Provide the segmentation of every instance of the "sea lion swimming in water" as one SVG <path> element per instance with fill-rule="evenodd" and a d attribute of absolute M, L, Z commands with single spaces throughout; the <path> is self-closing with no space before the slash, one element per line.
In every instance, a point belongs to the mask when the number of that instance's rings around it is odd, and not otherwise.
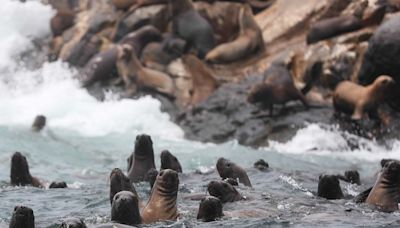
<path fill-rule="evenodd" d="M 153 143 L 150 136 L 145 134 L 136 136 L 136 138 L 134 151 L 128 159 L 128 178 L 133 182 L 137 182 L 144 181 L 147 173 L 151 168 L 155 168 L 154 156 Z"/>
<path fill-rule="evenodd" d="M 178 173 L 170 169 L 166 169 L 161 171 L 160 171 L 154 184 L 151 195 L 149 201 L 145 207 L 142 212 L 142 217 L 143 223 L 147 224 L 156 222 L 160 221 L 171 220 L 176 220 L 179 216 L 177 205 L 177 197 L 179 184 L 179 180 Z"/>
<path fill-rule="evenodd" d="M 224 179 L 226 178 L 239 179 L 239 182 L 245 185 L 245 186 L 252 187 L 251 183 L 245 170 L 233 162 L 227 159 L 223 158 L 219 158 L 216 165 L 219 175 Z"/>
<path fill-rule="evenodd" d="M 111 220 L 115 222 L 127 225 L 134 225 L 141 224 L 141 218 L 139 210 L 139 204 L 137 195 L 129 191 L 121 191 L 114 195 L 112 206 L 111 215 Z"/>
<path fill-rule="evenodd" d="M 229 183 L 225 181 L 211 181 L 208 185 L 207 189 L 210 195 L 219 198 L 222 203 L 238 201 L 244 199 L 242 195 Z"/>
<path fill-rule="evenodd" d="M 41 131 L 46 125 L 46 117 L 43 115 L 39 115 L 37 116 L 36 116 L 33 123 L 31 129 L 33 130 L 31 131 L 37 132 Z"/>
<path fill-rule="evenodd" d="M 23 206 L 16 206 L 14 209 L 14 210 L 10 223 L 9 228 L 34 228 L 35 226 L 35 219 L 33 211 L 31 208 Z"/>
<path fill-rule="evenodd" d="M 61 228 L 87 228 L 87 227 L 83 220 L 78 218 L 68 218 L 64 220 L 63 221 L 60 227 Z"/>
<path fill-rule="evenodd" d="M 135 194 L 136 195 L 138 195 L 129 178 L 125 176 L 125 174 L 118 168 L 114 168 L 116 169 L 113 169 L 110 175 L 110 192 L 109 194 L 110 202 L 112 205 L 114 197 L 118 192 L 123 191 L 129 191 Z"/>
<path fill-rule="evenodd" d="M 339 180 L 337 176 L 333 175 L 321 175 L 319 178 L 317 196 L 325 198 L 329 200 L 341 199 L 344 197 L 341 189 Z"/>
<path fill-rule="evenodd" d="M 43 184 L 35 177 L 34 177 L 30 174 L 29 167 L 26 157 L 24 156 L 19 152 L 15 152 L 12 157 L 11 162 L 11 175 L 10 173 L 11 180 L 11 184 L 13 185 L 22 186 L 31 185 L 35 187 L 43 187 Z"/>
<path fill-rule="evenodd" d="M 160 156 L 161 166 L 160 170 L 169 169 L 173 170 L 179 173 L 182 173 L 182 170 L 181 165 L 178 159 L 167 150 L 165 150 L 161 152 Z"/>
<path fill-rule="evenodd" d="M 349 114 L 352 114 L 351 118 L 354 120 L 361 120 L 367 112 L 370 118 L 379 118 L 377 111 L 378 107 L 385 99 L 386 94 L 388 93 L 395 83 L 391 77 L 385 75 L 381 75 L 370 85 L 365 87 L 349 81 L 344 81 L 338 84 L 334 92 L 333 98 L 333 102 L 335 110 Z"/>
<path fill-rule="evenodd" d="M 53 189 L 66 188 L 68 187 L 66 183 L 67 182 L 53 182 L 49 185 L 49 189 Z"/>
<path fill-rule="evenodd" d="M 224 216 L 223 211 L 223 207 L 221 202 L 217 197 L 211 196 L 207 196 L 201 200 L 198 211 L 197 218 L 199 221 L 200 219 L 204 222 L 207 222 L 214 221 L 219 218 Z"/>
<path fill-rule="evenodd" d="M 386 162 L 379 175 L 373 187 L 366 200 L 367 204 L 374 206 L 379 210 L 385 212 L 392 212 L 398 210 L 398 204 L 400 201 L 400 161 L 390 161 Z"/>

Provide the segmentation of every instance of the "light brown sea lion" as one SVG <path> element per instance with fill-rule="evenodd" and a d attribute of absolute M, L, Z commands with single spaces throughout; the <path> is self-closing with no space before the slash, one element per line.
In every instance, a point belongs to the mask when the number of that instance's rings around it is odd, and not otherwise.
<path fill-rule="evenodd" d="M 211 95 L 212 95 L 217 88 L 218 85 L 212 74 L 211 70 L 199 59 L 195 56 L 191 54 L 185 55 L 182 59 L 185 67 L 187 71 L 189 71 L 192 76 L 193 83 L 191 103 L 192 105 L 196 105 L 204 101 Z"/>
<path fill-rule="evenodd" d="M 151 196 L 148 203 L 142 212 L 142 219 L 143 223 L 147 224 L 156 222 L 160 221 L 171 220 L 176 220 L 179 216 L 177 205 L 177 198 L 179 183 L 178 173 L 169 169 L 160 171 L 158 175 L 155 183 L 152 190 Z"/>
<path fill-rule="evenodd" d="M 231 178 L 235 180 L 239 178 L 239 182 L 245 185 L 245 186 L 252 187 L 251 183 L 246 172 L 243 168 L 239 166 L 235 163 L 230 161 L 230 160 L 223 158 L 219 158 L 216 165 L 219 174 L 223 179 L 227 178 Z"/>
<path fill-rule="evenodd" d="M 212 181 L 208 184 L 207 189 L 210 195 L 219 198 L 222 203 L 238 201 L 239 201 L 245 198 L 237 191 L 235 187 L 234 187 L 229 183 L 225 181 Z"/>
<path fill-rule="evenodd" d="M 385 164 L 380 173 L 373 187 L 366 200 L 367 204 L 375 206 L 379 210 L 386 212 L 392 212 L 398 210 L 398 204 L 400 200 L 400 161 L 390 161 Z"/>
<path fill-rule="evenodd" d="M 124 82 L 126 86 L 129 90 L 129 92 L 135 92 L 135 87 L 132 87 L 132 85 L 140 89 L 148 89 L 156 91 L 170 97 L 174 97 L 175 86 L 173 81 L 171 77 L 163 72 L 144 67 L 135 54 L 132 54 L 132 46 L 125 44 L 120 47 L 118 53 L 117 69 Z"/>
<path fill-rule="evenodd" d="M 222 44 L 218 46 L 213 49 L 206 55 L 205 60 L 209 62 L 218 63 L 227 63 L 236 61 L 241 60 L 246 57 L 256 52 L 264 49 L 264 43 L 263 39 L 262 32 L 256 21 L 254 19 L 253 15 L 249 6 L 244 6 L 240 11 L 238 16 L 239 24 L 240 31 L 238 37 L 234 40 L 230 42 Z"/>
<path fill-rule="evenodd" d="M 31 131 L 37 132 L 41 131 L 46 125 L 46 117 L 43 115 L 39 115 L 37 116 L 36 116 L 33 123 L 31 129 L 33 130 Z"/>
<path fill-rule="evenodd" d="M 377 118 L 378 116 L 377 111 L 378 107 L 385 99 L 386 93 L 387 95 L 395 82 L 390 76 L 382 75 L 377 78 L 371 85 L 365 87 L 349 81 L 344 81 L 338 84 L 335 90 L 333 97 L 333 101 L 334 107 L 336 111 L 340 111 L 348 114 L 352 114 L 352 120 L 358 120 L 362 119 L 366 112 L 369 114 L 370 118 Z"/>
<path fill-rule="evenodd" d="M 15 152 L 12 157 L 11 162 L 11 171 L 10 175 L 11 179 L 11 185 L 23 186 L 30 185 L 31 185 L 35 187 L 44 187 L 44 185 L 40 182 L 38 178 L 34 177 L 30 174 L 29 167 L 26 157 L 24 156 L 19 152 Z"/>
<path fill-rule="evenodd" d="M 136 138 L 134 151 L 128 159 L 128 178 L 133 182 L 137 182 L 144 181 L 147 173 L 151 168 L 155 168 L 154 155 L 153 147 L 153 143 L 150 136 L 145 134 L 136 136 Z"/>
<path fill-rule="evenodd" d="M 16 206 L 14 209 L 12 217 L 10 223 L 9 228 L 34 228 L 35 226 L 35 217 L 32 209 L 28 207 L 22 206 Z"/>
<path fill-rule="evenodd" d="M 136 195 L 129 191 L 120 191 L 114 196 L 112 206 L 111 215 L 111 219 L 112 221 L 127 225 L 134 225 L 141 224 L 141 218 L 139 210 L 139 203 L 137 195 Z"/>
<path fill-rule="evenodd" d="M 113 169 L 110 175 L 110 189 L 109 196 L 111 205 L 113 203 L 113 199 L 116 194 L 121 191 L 129 191 L 133 193 L 137 196 L 138 196 L 136 190 L 133 185 L 132 185 L 130 180 L 120 169 L 116 168 L 114 169 Z"/>
<path fill-rule="evenodd" d="M 248 96 L 247 100 L 251 103 L 257 103 L 259 102 L 265 106 L 269 107 L 269 111 L 271 116 L 273 115 L 273 104 L 282 104 L 284 105 L 288 102 L 294 100 L 300 100 L 307 110 L 309 106 L 308 103 L 304 95 L 295 87 L 291 74 L 283 63 L 277 62 L 271 65 L 264 73 L 264 80 L 263 82 L 252 87 Z"/>
<path fill-rule="evenodd" d="M 181 165 L 179 161 L 171 152 L 167 150 L 163 150 L 160 155 L 161 166 L 160 170 L 169 169 L 173 170 L 179 173 L 182 173 L 182 169 Z"/>

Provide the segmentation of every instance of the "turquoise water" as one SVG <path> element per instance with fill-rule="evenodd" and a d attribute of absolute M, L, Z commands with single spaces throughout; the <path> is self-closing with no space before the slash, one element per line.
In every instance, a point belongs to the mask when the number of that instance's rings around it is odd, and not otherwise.
<path fill-rule="evenodd" d="M 348 169 L 358 169 L 364 185 L 357 187 L 342 182 L 342 187 L 349 198 L 372 185 L 381 158 L 400 158 L 398 141 L 388 142 L 389 148 L 338 131 L 335 127 L 313 124 L 299 131 L 293 139 L 286 143 L 271 142 L 268 148 L 255 149 L 241 146 L 233 141 L 218 145 L 185 140 L 183 131 L 171 121 L 167 114 L 160 111 L 160 102 L 150 97 L 144 97 L 138 100 L 119 99 L 118 95 L 108 92 L 105 101 L 99 102 L 78 85 L 75 70 L 60 62 L 46 63 L 36 69 L 29 69 L 17 59 L 20 53 L 32 50 L 32 40 L 49 35 L 48 23 L 53 11 L 48 7 L 34 1 L 23 4 L 18 1 L 5 0 L 0 11 L 0 87 L 0 226 L 7 226 L 14 206 L 22 204 L 34 209 L 37 227 L 56 227 L 60 220 L 70 216 L 83 218 L 89 225 L 110 222 L 110 207 L 108 197 L 108 176 L 112 169 L 118 167 L 125 171 L 127 166 L 126 159 L 133 151 L 135 135 L 145 133 L 151 135 L 154 143 L 156 164 L 159 168 L 159 153 L 164 149 L 169 149 L 181 162 L 184 172 L 180 177 L 180 188 L 178 201 L 181 218 L 179 222 L 156 225 L 173 227 L 208 226 L 237 226 L 241 227 L 278 226 L 297 226 L 301 227 L 318 226 L 390 225 L 398 224 L 398 213 L 386 214 L 375 212 L 364 205 L 355 205 L 349 200 L 327 201 L 315 197 L 318 177 L 321 173 L 339 174 Z M 208 182 L 219 178 L 215 172 L 208 175 L 196 175 L 195 170 L 212 171 L 219 157 L 226 157 L 239 164 L 248 171 L 254 188 L 239 187 L 240 192 L 247 196 L 250 200 L 223 205 L 227 215 L 223 220 L 208 224 L 203 224 L 195 220 L 199 202 L 187 200 L 183 197 L 193 193 L 205 193 Z M 67 181 L 68 189 L 40 189 L 29 187 L 13 187 L 9 186 L 10 158 L 15 151 L 20 151 L 27 157 L 32 174 L 47 183 L 54 181 Z M 30 132 L 30 125 L 37 114 L 44 114 L 48 119 L 48 126 L 40 133 Z M 264 173 L 252 168 L 253 163 L 261 158 L 269 162 L 272 171 Z M 147 182 L 135 186 L 144 202 L 148 199 L 149 188 Z M 359 150 L 351 151 L 346 142 L 347 137 L 352 137 L 362 145 Z"/>

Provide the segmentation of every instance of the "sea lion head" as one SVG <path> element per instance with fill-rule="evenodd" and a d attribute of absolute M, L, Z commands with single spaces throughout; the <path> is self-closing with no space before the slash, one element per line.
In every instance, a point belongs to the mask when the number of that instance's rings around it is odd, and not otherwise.
<path fill-rule="evenodd" d="M 176 16 L 183 12 L 194 9 L 194 8 L 190 0 L 168 0 L 168 5 L 171 17 L 172 16 Z"/>
<path fill-rule="evenodd" d="M 400 186 L 400 162 L 395 160 L 391 160 L 393 161 L 386 162 L 384 166 L 381 171 L 381 174 L 386 180 L 387 181 L 391 183 L 390 185 Z"/>
<path fill-rule="evenodd" d="M 64 220 L 61 225 L 60 228 L 85 228 L 87 227 L 83 220 L 78 218 L 68 218 Z"/>
<path fill-rule="evenodd" d="M 171 196 L 177 196 L 178 189 L 179 185 L 179 180 L 178 173 L 175 171 L 170 169 L 166 169 L 160 171 L 156 179 L 154 186 L 159 193 L 159 194 Z"/>
<path fill-rule="evenodd" d="M 12 157 L 11 162 L 11 184 L 14 185 L 23 185 L 21 186 L 32 184 L 32 177 L 29 171 L 29 168 L 28 163 L 25 156 L 24 156 L 19 152 L 15 152 Z"/>
<path fill-rule="evenodd" d="M 255 168 L 261 171 L 264 171 L 269 169 L 269 164 L 265 161 L 262 159 L 259 160 L 254 163 L 254 168 Z"/>
<path fill-rule="evenodd" d="M 400 162 L 399 160 L 393 159 L 382 159 L 380 163 L 381 164 L 381 168 L 382 168 L 386 165 L 385 164 L 391 161 L 396 161 Z"/>
<path fill-rule="evenodd" d="M 198 212 L 197 219 L 201 219 L 203 222 L 207 222 L 214 221 L 218 218 L 222 217 L 224 214 L 223 215 L 222 205 L 221 201 L 217 198 L 213 196 L 208 196 L 206 197 L 201 200 Z"/>
<path fill-rule="evenodd" d="M 240 200 L 243 198 L 237 190 L 230 184 L 224 181 L 211 181 L 208 185 L 207 189 L 210 195 L 219 198 L 222 203 L 228 202 L 232 202 Z"/>
<path fill-rule="evenodd" d="M 112 221 L 127 225 L 133 225 L 140 224 L 141 220 L 138 203 L 138 198 L 136 195 L 129 191 L 121 191 L 114 195 L 112 206 L 111 217 Z"/>
<path fill-rule="evenodd" d="M 161 163 L 161 170 L 166 169 L 171 169 L 179 173 L 182 173 L 182 170 L 181 165 L 178 159 L 167 150 L 163 150 L 160 155 Z"/>
<path fill-rule="evenodd" d="M 67 182 L 52 182 L 49 186 L 49 188 L 66 188 L 68 187 L 66 183 Z"/>
<path fill-rule="evenodd" d="M 239 178 L 239 182 L 244 184 L 246 186 L 250 186 L 251 188 L 251 184 L 249 179 L 245 170 L 233 162 L 227 159 L 223 158 L 219 158 L 216 166 L 219 174 L 223 179 L 227 178 L 231 178 L 235 179 Z"/>
<path fill-rule="evenodd" d="M 39 116 L 36 116 L 32 125 L 32 130 L 37 132 L 41 130 L 45 127 L 46 123 L 46 117 L 42 115 L 37 115 Z"/>
<path fill-rule="evenodd" d="M 333 175 L 322 175 L 319 177 L 318 190 L 317 196 L 325 198 L 331 200 L 335 199 L 339 199 L 343 198 L 343 194 L 341 189 L 339 180 L 337 176 Z"/>
<path fill-rule="evenodd" d="M 136 137 L 135 146 L 135 152 L 134 150 L 135 156 L 137 156 L 150 157 L 148 156 L 154 157 L 153 144 L 152 140 L 150 136 L 145 134 L 141 134 L 143 135 L 139 135 Z"/>
<path fill-rule="evenodd" d="M 133 50 L 132 46 L 128 44 L 122 44 L 124 45 L 117 47 L 119 48 L 118 51 L 118 59 L 122 59 L 126 61 L 130 61 L 131 57 L 132 59 Z"/>
<path fill-rule="evenodd" d="M 347 170 L 349 171 L 345 171 L 344 175 L 347 180 L 352 184 L 354 184 L 361 185 L 360 176 L 358 171 L 354 170 Z"/>
<path fill-rule="evenodd" d="M 14 209 L 14 210 L 10 223 L 9 227 L 12 228 L 34 228 L 35 226 L 35 221 L 33 210 L 30 208 L 22 206 L 16 206 Z"/>
<path fill-rule="evenodd" d="M 380 75 L 382 76 L 377 77 L 373 83 L 373 85 L 375 89 L 379 94 L 381 98 L 385 98 L 384 97 L 388 92 L 388 90 L 390 90 L 394 88 L 395 82 L 390 76 L 384 75 Z"/>
<path fill-rule="evenodd" d="M 110 200 L 111 205 L 113 202 L 114 197 L 118 192 L 123 191 L 129 191 L 137 195 L 137 194 L 130 181 L 128 177 L 126 177 L 124 173 L 118 168 L 114 168 L 116 169 L 113 169 L 110 175 L 110 196 L 109 194 Z"/>

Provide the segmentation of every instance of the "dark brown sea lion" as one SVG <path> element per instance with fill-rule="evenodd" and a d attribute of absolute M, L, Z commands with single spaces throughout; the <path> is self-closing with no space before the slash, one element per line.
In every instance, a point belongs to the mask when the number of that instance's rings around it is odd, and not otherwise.
<path fill-rule="evenodd" d="M 128 178 L 133 182 L 139 182 L 145 180 L 145 176 L 151 168 L 155 168 L 154 155 L 153 147 L 153 143 L 150 136 L 145 134 L 136 136 L 136 138 L 134 151 L 128 159 Z"/>
<path fill-rule="evenodd" d="M 33 211 L 31 208 L 23 206 L 16 206 L 14 209 L 14 210 L 9 226 L 9 228 L 34 228 L 35 226 L 35 219 Z"/>
<path fill-rule="evenodd" d="M 37 115 L 39 116 L 36 116 L 32 125 L 31 129 L 36 132 L 39 132 L 40 131 L 45 127 L 46 123 L 46 117 L 42 115 Z"/>
<path fill-rule="evenodd" d="M 388 76 L 382 75 L 375 80 L 371 85 L 365 87 L 349 81 L 344 81 L 338 84 L 335 90 L 333 97 L 333 102 L 335 110 L 349 114 L 351 114 L 353 120 L 359 120 L 363 118 L 366 113 L 368 113 L 370 118 L 378 118 L 377 110 L 379 105 L 385 101 L 386 96 L 394 85 L 394 80 Z"/>
<path fill-rule="evenodd" d="M 260 51 L 264 49 L 264 43 L 263 39 L 262 32 L 256 21 L 255 21 L 252 13 L 250 7 L 245 6 L 240 10 L 238 20 L 240 30 L 238 37 L 234 40 L 230 42 L 222 44 L 218 46 L 213 49 L 206 55 L 205 60 L 209 62 L 218 63 L 227 63 L 232 62 L 243 59 L 256 52 Z"/>
<path fill-rule="evenodd" d="M 119 49 L 118 54 L 117 69 L 123 80 L 129 92 L 134 93 L 137 88 L 146 90 L 146 89 L 155 91 L 170 97 L 174 97 L 175 86 L 173 80 L 169 75 L 159 71 L 144 67 L 135 54 L 132 54 L 132 46 L 125 44 Z"/>
<path fill-rule="evenodd" d="M 139 210 L 139 204 L 137 195 L 136 195 L 129 191 L 120 191 L 114 196 L 112 205 L 111 216 L 111 220 L 115 222 L 127 225 L 134 225 L 141 224 L 142 219 L 141 218 Z"/>
<path fill-rule="evenodd" d="M 211 26 L 208 21 L 201 16 L 194 8 L 190 0 L 167 0 L 170 8 L 170 15 L 173 15 L 172 24 L 173 33 L 177 36 L 185 40 L 191 46 L 198 50 L 198 55 L 202 60 L 206 55 L 215 45 L 213 30 Z"/>
<path fill-rule="evenodd" d="M 160 155 L 161 166 L 160 170 L 169 169 L 173 170 L 179 173 L 182 173 L 182 170 L 181 165 L 178 159 L 167 150 L 163 150 Z"/>
<path fill-rule="evenodd" d="M 145 180 L 146 179 L 147 179 L 150 185 L 151 190 L 152 189 L 156 180 L 158 175 L 158 171 L 154 168 L 152 168 L 147 172 Z"/>
<path fill-rule="evenodd" d="M 118 44 L 122 45 L 127 44 L 133 47 L 134 55 L 138 57 L 139 58 L 140 57 L 143 50 L 146 46 L 148 44 L 151 42 L 158 42 L 162 40 L 162 36 L 159 30 L 153 26 L 149 25 L 148 25 L 128 34 L 121 39 L 118 43 Z"/>
<path fill-rule="evenodd" d="M 239 182 L 245 185 L 245 186 L 252 187 L 251 183 L 245 170 L 241 167 L 227 159 L 223 158 L 219 158 L 217 162 L 216 167 L 220 176 L 224 179 L 227 178 L 239 179 Z"/>
<path fill-rule="evenodd" d="M 26 157 L 24 156 L 19 152 L 15 152 L 12 157 L 11 162 L 11 184 L 13 185 L 22 186 L 31 185 L 35 187 L 43 187 L 43 185 L 38 179 L 30 175 L 29 166 Z"/>
<path fill-rule="evenodd" d="M 269 164 L 265 161 L 262 159 L 259 160 L 254 163 L 254 168 L 255 168 L 261 171 L 265 171 L 269 169 Z"/>
<path fill-rule="evenodd" d="M 116 194 L 121 191 L 129 191 L 133 193 L 137 196 L 139 196 L 138 195 L 135 188 L 134 187 L 131 183 L 130 179 L 127 177 L 125 175 L 120 169 L 117 168 L 113 169 L 110 175 L 110 191 L 109 196 L 111 205 L 113 203 L 113 199 Z"/>
<path fill-rule="evenodd" d="M 158 175 L 155 183 L 152 190 L 151 196 L 148 203 L 142 212 L 142 217 L 143 223 L 147 224 L 156 222 L 160 221 L 171 220 L 176 220 L 179 216 L 177 205 L 177 197 L 179 184 L 179 180 L 178 173 L 169 169 L 160 171 Z"/>
<path fill-rule="evenodd" d="M 307 38 L 307 44 L 315 43 L 321 40 L 328 39 L 339 35 L 358 30 L 365 27 L 379 24 L 383 20 L 385 13 L 385 7 L 379 7 L 370 15 L 365 18 L 360 18 L 353 15 L 344 16 L 340 16 L 326 19 L 319 21 L 312 25 L 308 33 Z"/>
<path fill-rule="evenodd" d="M 69 28 L 74 25 L 75 15 L 75 13 L 73 11 L 69 10 L 58 10 L 57 12 L 52 18 L 50 22 L 50 25 L 52 33 L 54 37 L 61 36 L 65 30 Z"/>
<path fill-rule="evenodd" d="M 223 207 L 221 201 L 216 197 L 211 196 L 207 196 L 207 197 L 201 200 L 200 205 L 198 210 L 197 219 L 204 221 L 202 222 L 207 222 L 214 221 L 219 218 L 224 216 L 223 211 Z"/>
<path fill-rule="evenodd" d="M 250 92 L 247 99 L 251 103 L 255 103 L 259 102 L 265 106 L 269 107 L 270 115 L 273 116 L 273 105 L 276 104 L 283 104 L 283 105 L 292 100 L 300 100 L 307 109 L 309 107 L 308 103 L 305 97 L 295 86 L 291 74 L 284 64 L 285 63 L 277 62 L 271 65 L 264 73 L 264 81 L 261 83 L 253 87 Z"/>
<path fill-rule="evenodd" d="M 64 220 L 63 221 L 60 227 L 61 228 L 87 228 L 87 227 L 83 220 L 78 218 L 68 218 Z"/>
<path fill-rule="evenodd" d="M 50 189 L 64 188 L 68 188 L 67 184 L 65 183 L 67 182 L 52 182 L 49 186 Z"/>
<path fill-rule="evenodd" d="M 350 183 L 353 184 L 361 185 L 360 176 L 358 171 L 354 170 L 347 170 L 349 171 L 345 171 L 344 175 L 337 175 L 339 179 Z"/>
<path fill-rule="evenodd" d="M 213 76 L 212 72 L 205 63 L 204 63 L 194 55 L 189 54 L 182 57 L 185 68 L 191 74 L 193 82 L 192 94 L 191 103 L 193 105 L 197 105 L 206 100 L 210 96 L 214 93 L 218 86 L 217 82 Z"/>
<path fill-rule="evenodd" d="M 243 197 L 232 185 L 225 181 L 211 181 L 208 185 L 207 189 L 210 195 L 219 198 L 222 203 L 238 201 L 244 199 Z"/>
<path fill-rule="evenodd" d="M 385 164 L 380 173 L 373 187 L 366 200 L 367 204 L 375 206 L 379 210 L 385 212 L 392 212 L 398 210 L 398 204 L 400 200 L 400 162 L 396 161 L 390 161 Z"/>
<path fill-rule="evenodd" d="M 137 0 L 113 0 L 111 1 L 113 5 L 114 5 L 116 9 L 121 10 L 126 10 L 130 8 Z"/>
<path fill-rule="evenodd" d="M 317 196 L 325 198 L 329 200 L 341 199 L 344 197 L 341 189 L 339 180 L 337 176 L 333 175 L 321 175 L 319 178 Z"/>

